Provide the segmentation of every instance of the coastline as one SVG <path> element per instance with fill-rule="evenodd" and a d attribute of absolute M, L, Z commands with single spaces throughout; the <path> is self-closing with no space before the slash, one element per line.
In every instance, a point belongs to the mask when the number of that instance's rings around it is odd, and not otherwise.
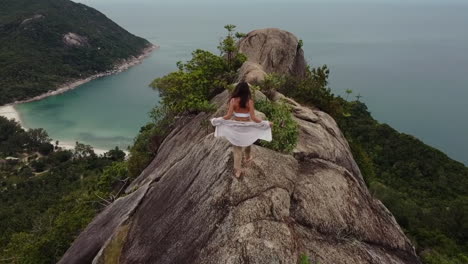
<path fill-rule="evenodd" d="M 59 143 L 58 147 L 59 147 L 65 150 L 74 150 L 75 148 L 75 142 L 61 141 L 59 141 Z M 94 146 L 90 146 L 93 147 L 93 151 L 98 155 L 102 155 L 110 150 L 110 149 L 108 150 L 100 148 L 95 148 Z M 129 152 L 126 150 L 122 150 L 127 154 L 125 155 L 129 155 Z"/>
<path fill-rule="evenodd" d="M 0 116 L 6 117 L 8 119 L 12 119 L 18 122 L 23 128 L 23 124 L 22 122 L 19 114 L 14 107 L 14 105 L 3 105 L 5 106 L 0 106 Z"/>
<path fill-rule="evenodd" d="M 40 100 L 53 96 L 61 94 L 78 87 L 81 85 L 96 79 L 120 73 L 125 71 L 134 66 L 141 64 L 143 60 L 149 57 L 153 51 L 160 47 L 157 45 L 151 44 L 151 45 L 143 49 L 141 54 L 138 56 L 134 56 L 115 64 L 113 69 L 111 70 L 93 75 L 86 78 L 70 81 L 59 86 L 57 89 L 26 100 L 22 100 L 0 106 L 0 116 L 6 117 L 8 119 L 12 119 L 19 123 L 23 129 L 27 129 L 22 121 L 20 114 L 15 108 L 16 105 Z M 60 142 L 59 147 L 66 149 L 74 149 L 76 143 L 66 142 Z M 110 150 L 106 150 L 92 147 L 95 152 L 98 156 Z M 127 155 L 128 155 L 128 151 L 124 151 Z"/>
<path fill-rule="evenodd" d="M 65 83 L 59 86 L 56 90 L 52 90 L 43 94 L 33 97 L 29 99 L 16 101 L 12 103 L 7 104 L 0 106 L 0 108 L 17 105 L 18 104 L 31 102 L 41 100 L 48 97 L 58 95 L 66 92 L 86 83 L 96 79 L 120 73 L 125 71 L 132 67 L 142 63 L 144 59 L 148 58 L 154 50 L 158 49 L 160 46 L 152 44 L 151 45 L 143 49 L 140 55 L 136 57 L 134 56 L 115 64 L 113 69 L 108 71 L 95 74 L 90 76 L 86 78 L 73 80 Z"/>

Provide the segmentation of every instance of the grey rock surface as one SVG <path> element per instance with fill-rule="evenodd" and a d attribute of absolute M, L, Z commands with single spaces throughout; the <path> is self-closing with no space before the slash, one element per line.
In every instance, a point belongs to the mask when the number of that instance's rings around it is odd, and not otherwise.
<path fill-rule="evenodd" d="M 241 39 L 238 45 L 239 47 L 239 51 L 247 56 L 249 62 L 261 65 L 264 71 L 268 73 L 290 74 L 296 76 L 304 76 L 307 64 L 305 60 L 303 51 L 299 44 L 299 40 L 292 33 L 276 28 L 268 28 L 251 31 L 247 34 L 245 38 Z"/>
<path fill-rule="evenodd" d="M 69 32 L 63 36 L 63 42 L 68 46 L 72 46 L 79 47 L 88 45 L 88 39 L 85 37 L 75 33 Z"/>
<path fill-rule="evenodd" d="M 292 154 L 283 154 L 259 146 L 253 145 L 254 160 L 247 165 L 242 179 L 233 178 L 233 162 L 230 145 L 226 140 L 213 137 L 213 129 L 206 120 L 224 115 L 227 109 L 228 95 L 227 90 L 211 100 L 219 109 L 215 112 L 182 117 L 176 122 L 175 127 L 160 146 L 156 157 L 140 176 L 127 188 L 127 196 L 118 200 L 98 216 L 76 240 L 62 259 L 60 263 L 108 263 L 110 256 L 118 256 L 118 263 L 206 263 L 211 264 L 276 263 L 295 264 L 302 254 L 309 256 L 313 263 L 330 264 L 359 264 L 363 263 L 384 264 L 416 264 L 420 263 L 412 245 L 391 214 L 382 203 L 371 196 L 364 182 L 360 171 L 353 158 L 348 144 L 334 120 L 324 112 L 302 106 L 293 100 L 278 94 L 277 99 L 286 101 L 293 106 L 294 117 L 299 126 L 299 142 Z"/>
<path fill-rule="evenodd" d="M 257 84 L 261 83 L 265 78 L 267 74 L 263 69 L 263 67 L 255 62 L 247 61 L 242 66 L 239 70 L 239 76 L 242 78 L 237 81 L 244 81 L 254 85 Z"/>
<path fill-rule="evenodd" d="M 297 118 L 300 128 L 300 141 L 293 155 L 282 154 L 259 146 L 252 147 L 255 159 L 246 169 L 245 175 L 239 181 L 233 177 L 231 152 L 229 142 L 212 136 L 212 127 L 206 127 L 204 120 L 225 113 L 228 94 L 224 92 L 212 100 L 219 105 L 219 110 L 213 114 L 204 113 L 180 119 L 171 134 L 166 138 L 155 159 L 147 169 L 128 189 L 136 191 L 116 202 L 98 216 L 78 238 L 62 259 L 61 263 L 103 263 L 98 260 L 104 257 L 105 247 L 114 236 L 118 225 L 128 225 L 129 229 L 120 251 L 120 263 L 297 263 L 300 254 L 307 254 L 312 259 L 321 263 L 419 263 L 413 248 L 393 217 L 383 205 L 369 194 L 350 152 L 348 145 L 333 120 L 326 114 L 314 111 L 318 120 L 312 122 Z"/>

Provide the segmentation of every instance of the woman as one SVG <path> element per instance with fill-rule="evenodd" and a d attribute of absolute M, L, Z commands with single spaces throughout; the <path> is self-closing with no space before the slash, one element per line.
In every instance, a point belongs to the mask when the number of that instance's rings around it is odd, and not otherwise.
<path fill-rule="evenodd" d="M 240 177 L 242 173 L 242 166 L 243 152 L 245 152 L 245 161 L 247 162 L 252 161 L 251 146 L 256 140 L 261 139 L 271 141 L 271 122 L 263 121 L 255 115 L 254 101 L 251 98 L 251 94 L 249 84 L 245 82 L 240 82 L 236 87 L 229 102 L 229 109 L 226 115 L 222 117 L 222 121 L 218 118 L 211 121 L 216 127 L 215 136 L 224 136 L 233 144 L 234 166 L 234 173 L 236 178 Z"/>

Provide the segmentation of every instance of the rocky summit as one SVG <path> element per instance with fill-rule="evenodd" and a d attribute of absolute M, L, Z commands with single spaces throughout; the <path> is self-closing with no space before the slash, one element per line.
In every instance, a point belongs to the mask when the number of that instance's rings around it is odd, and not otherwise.
<path fill-rule="evenodd" d="M 295 119 L 300 129 L 298 144 L 292 154 L 283 154 L 255 145 L 253 149 L 254 158 L 241 179 L 233 178 L 231 146 L 227 141 L 213 136 L 213 129 L 207 121 L 226 112 L 229 95 L 226 90 L 211 101 L 218 107 L 217 112 L 186 116 L 177 120 L 172 131 L 159 148 L 156 158 L 126 190 L 127 195 L 117 200 L 100 213 L 78 237 L 59 263 L 213 263 L 269 263 L 297 264 L 301 256 L 306 255 L 316 264 L 338 264 L 342 263 L 409 264 L 420 263 L 412 245 L 391 214 L 380 201 L 372 197 L 354 160 L 347 142 L 333 118 L 321 111 L 306 107 L 278 93 L 269 98 L 275 101 L 282 101 L 291 105 Z M 296 37 L 290 33 L 277 29 L 251 31 L 240 43 L 240 50 L 250 58 L 240 71 L 239 79 L 260 80 L 268 73 L 302 74 L 306 68 L 302 50 Z"/>

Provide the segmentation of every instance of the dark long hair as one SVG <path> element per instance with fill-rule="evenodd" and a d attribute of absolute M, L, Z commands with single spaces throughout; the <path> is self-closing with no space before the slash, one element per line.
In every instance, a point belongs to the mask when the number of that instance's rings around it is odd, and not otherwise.
<path fill-rule="evenodd" d="M 246 108 L 249 101 L 250 98 L 251 100 L 251 94 L 250 90 L 249 85 L 248 83 L 243 81 L 238 83 L 231 97 L 231 98 L 235 98 L 239 97 L 240 98 L 240 102 L 239 104 L 241 108 Z"/>

